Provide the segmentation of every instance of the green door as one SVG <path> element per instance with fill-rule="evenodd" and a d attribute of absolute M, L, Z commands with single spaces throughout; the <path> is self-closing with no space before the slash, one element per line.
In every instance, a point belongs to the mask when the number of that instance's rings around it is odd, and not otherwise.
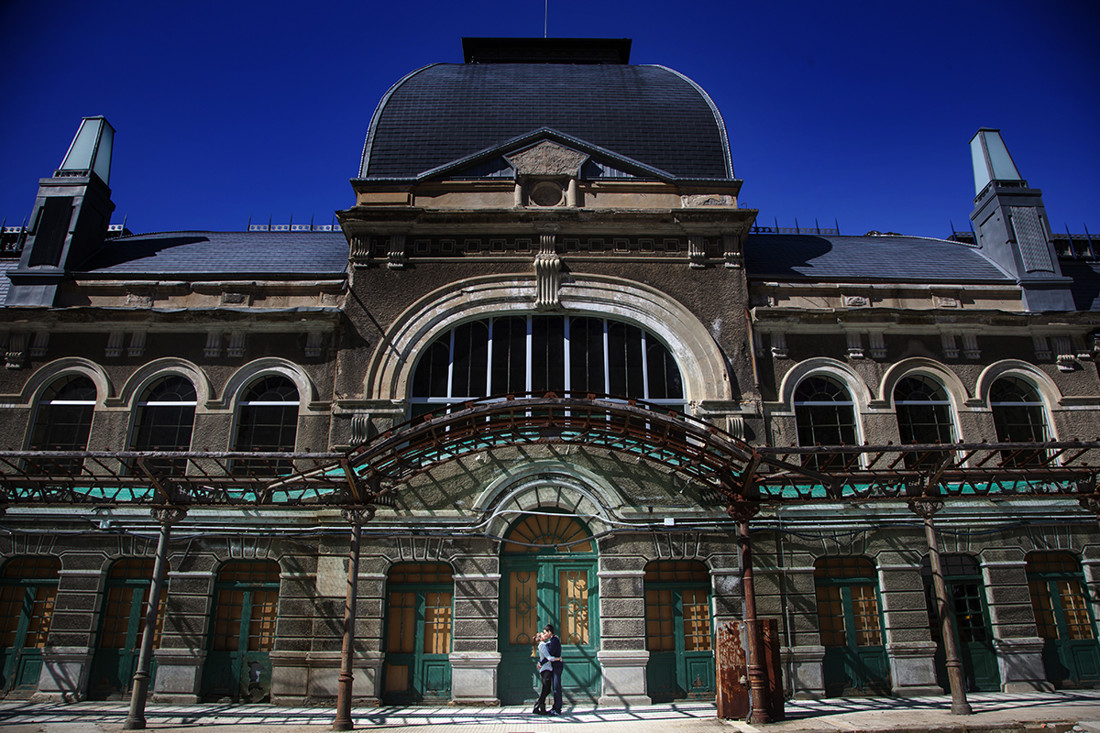
<path fill-rule="evenodd" d="M 13 691 L 34 692 L 37 688 L 42 669 L 42 649 L 47 642 L 58 585 L 59 561 L 51 557 L 24 557 L 11 559 L 6 565 L 0 583 L 0 687 L 5 694 Z"/>
<path fill-rule="evenodd" d="M 215 607 L 209 651 L 203 667 L 202 696 L 206 701 L 260 702 L 269 699 L 271 680 L 271 666 L 269 654 L 274 644 L 279 585 L 279 565 L 271 561 L 238 561 L 225 564 L 219 573 L 215 591 Z"/>
<path fill-rule="evenodd" d="M 600 695 L 601 671 L 596 656 L 599 649 L 598 590 L 595 546 L 578 520 L 563 516 L 539 514 L 528 515 L 514 526 L 504 544 L 501 566 L 501 630 L 500 637 L 501 663 L 498 694 L 503 704 L 521 704 L 536 700 L 541 684 L 535 668 L 533 636 L 548 623 L 553 624 L 562 644 L 564 695 L 570 700 L 595 701 Z"/>
<path fill-rule="evenodd" d="M 451 694 L 451 664 L 453 576 L 450 566 L 439 563 L 400 563 L 391 568 L 387 583 L 386 640 L 382 698 L 386 704 L 403 704 L 430 701 L 447 701 Z"/>
<path fill-rule="evenodd" d="M 1039 636 L 1044 639 L 1043 660 L 1047 679 L 1058 687 L 1094 686 L 1100 682 L 1100 648 L 1079 564 L 1074 556 L 1065 552 L 1034 552 L 1027 556 L 1027 577 Z"/>
<path fill-rule="evenodd" d="M 826 696 L 843 696 L 861 694 L 887 695 L 891 688 L 888 662 L 882 630 L 883 626 L 874 564 L 865 557 L 823 557 L 815 562 L 815 580 L 820 636 L 826 652 L 822 663 Z"/>
<path fill-rule="evenodd" d="M 153 559 L 130 558 L 116 561 L 112 566 L 108 580 L 97 648 L 94 654 L 89 681 L 89 698 L 96 700 L 112 699 L 128 696 L 137 666 L 153 569 Z M 167 595 L 162 594 L 154 640 L 154 648 L 158 647 L 160 626 Z M 156 664 L 154 659 L 151 665 L 150 688 L 155 677 Z"/>
<path fill-rule="evenodd" d="M 706 566 L 697 561 L 658 561 L 647 565 L 644 578 L 646 611 L 646 641 L 650 655 L 647 667 L 647 691 L 652 700 L 658 702 L 689 698 L 700 699 L 713 699 L 715 695 L 715 670 L 708 573 Z"/>
<path fill-rule="evenodd" d="M 968 691 L 988 692 L 1001 690 L 998 661 L 993 645 L 993 637 L 980 569 L 975 559 L 970 555 L 942 555 L 942 562 L 949 600 L 953 605 L 955 615 L 957 641 Z M 948 690 L 944 647 L 934 599 L 930 566 L 927 556 L 922 567 L 932 636 L 937 645 L 936 664 L 938 681 L 943 689 Z"/>

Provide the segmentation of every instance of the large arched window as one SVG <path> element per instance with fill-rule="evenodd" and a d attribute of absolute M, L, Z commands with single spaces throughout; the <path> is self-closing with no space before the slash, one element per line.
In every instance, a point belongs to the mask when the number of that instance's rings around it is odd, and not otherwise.
<path fill-rule="evenodd" d="M 954 442 L 951 403 L 943 386 L 931 378 L 923 376 L 910 376 L 899 380 L 893 392 L 901 444 L 937 444 Z M 941 462 L 943 453 L 926 453 L 920 455 L 906 454 L 905 463 L 909 468 L 925 467 L 929 464 Z"/>
<path fill-rule="evenodd" d="M 1048 435 L 1043 402 L 1033 385 L 1021 378 L 1004 375 L 991 384 L 989 400 L 998 441 L 1005 443 L 1034 443 L 1047 441 Z M 1010 450 L 1002 452 L 1004 464 L 1014 466 L 1032 465 L 1044 462 L 1045 452 L 1033 450 Z"/>
<path fill-rule="evenodd" d="M 131 445 L 132 450 L 147 451 L 189 451 L 197 399 L 195 388 L 189 380 L 180 375 L 172 375 L 157 380 L 146 389 L 139 403 Z M 155 461 L 147 461 L 146 465 L 157 470 L 172 473 L 184 473 L 187 461 L 179 459 L 166 459 Z"/>
<path fill-rule="evenodd" d="M 297 388 L 291 380 L 281 375 L 268 375 L 253 382 L 245 392 L 239 402 L 236 435 L 234 449 L 238 451 L 263 452 L 289 452 L 294 451 L 299 407 L 299 396 Z M 290 461 L 234 461 L 233 470 L 237 473 L 252 473 L 275 474 L 290 471 Z"/>
<path fill-rule="evenodd" d="M 42 394 L 38 403 L 28 449 L 34 451 L 84 451 L 87 447 L 97 394 L 95 386 L 91 379 L 83 375 L 68 375 L 55 380 Z M 69 472 L 80 471 L 82 458 L 52 458 L 47 461 L 39 460 L 34 462 L 36 470 Z"/>
<path fill-rule="evenodd" d="M 814 376 L 802 381 L 795 390 L 794 403 L 799 445 L 805 447 L 820 446 L 853 445 L 857 443 L 854 403 L 850 394 L 844 385 L 830 377 Z M 834 458 L 821 454 L 811 454 L 804 457 L 803 463 L 814 468 L 839 467 L 845 458 Z"/>
<path fill-rule="evenodd" d="M 680 371 L 668 348 L 651 334 L 638 327 L 606 319 L 583 316 L 507 316 L 464 323 L 439 336 L 423 353 L 413 375 L 411 398 L 414 417 L 446 405 L 492 395 L 547 392 L 606 395 L 646 400 L 683 410 L 684 396 Z"/>

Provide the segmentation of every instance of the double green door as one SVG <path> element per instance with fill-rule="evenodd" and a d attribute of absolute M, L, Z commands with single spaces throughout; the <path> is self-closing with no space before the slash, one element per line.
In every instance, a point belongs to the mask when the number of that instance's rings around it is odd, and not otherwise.
<path fill-rule="evenodd" d="M 1044 639 L 1043 662 L 1047 679 L 1059 687 L 1096 686 L 1100 681 L 1100 647 L 1081 574 L 1075 560 L 1064 561 L 1060 556 L 1065 553 L 1035 553 L 1041 557 L 1035 559 L 1029 558 L 1028 580 L 1039 636 Z"/>
<path fill-rule="evenodd" d="M 61 564 L 53 558 L 13 558 L 5 567 L 4 577 L 0 581 L 0 692 L 25 691 L 33 692 L 37 688 L 43 665 L 42 650 L 47 642 L 58 585 L 58 572 Z"/>
<path fill-rule="evenodd" d="M 562 643 L 563 671 L 562 685 L 565 696 L 571 700 L 594 701 L 600 694 L 601 671 L 596 656 L 599 649 L 598 592 L 595 558 L 579 558 L 576 553 L 567 556 L 530 554 L 502 557 L 502 611 L 500 645 L 502 659 L 499 680 L 499 696 L 503 704 L 522 704 L 536 699 L 541 684 L 534 662 L 533 637 L 548 623 L 552 623 Z"/>
<path fill-rule="evenodd" d="M 646 606 L 647 644 L 650 654 L 647 666 L 647 689 L 652 701 L 659 702 L 688 698 L 713 699 L 715 695 L 715 663 L 712 648 L 712 631 L 709 592 L 706 587 L 680 587 L 663 583 L 647 583 L 645 591 Z"/>
<path fill-rule="evenodd" d="M 388 590 L 386 625 L 386 651 L 383 679 L 383 701 L 387 704 L 403 704 L 430 701 L 447 701 L 451 696 L 451 667 L 449 659 L 452 635 L 452 588 L 451 584 L 400 584 L 392 583 Z"/>
<path fill-rule="evenodd" d="M 120 580 L 113 579 L 108 583 L 106 603 L 102 617 L 99 642 L 93 658 L 89 683 L 89 698 L 94 699 L 106 699 L 124 696 L 130 692 L 133 677 L 137 669 L 145 612 L 149 593 L 150 581 L 134 579 Z M 156 674 L 155 658 L 151 663 L 150 689 Z"/>
<path fill-rule="evenodd" d="M 226 564 L 219 574 L 215 592 L 215 605 L 210 647 L 203 669 L 202 695 L 205 700 L 225 700 L 239 702 L 261 702 L 269 698 L 271 681 L 270 652 L 274 645 L 279 586 L 279 566 L 274 562 L 240 561 Z"/>

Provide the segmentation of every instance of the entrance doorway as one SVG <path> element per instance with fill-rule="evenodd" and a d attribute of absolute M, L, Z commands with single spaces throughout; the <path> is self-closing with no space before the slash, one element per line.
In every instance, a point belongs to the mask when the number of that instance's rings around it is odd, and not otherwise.
<path fill-rule="evenodd" d="M 102 616 L 99 640 L 92 662 L 89 686 L 89 698 L 97 700 L 120 698 L 129 694 L 133 677 L 136 671 L 144 627 L 144 620 L 155 562 L 150 558 L 125 558 L 117 561 L 111 566 Z M 162 592 L 152 648 L 158 648 L 167 595 Z M 155 679 L 156 662 L 154 657 L 150 666 L 150 689 Z"/>
<path fill-rule="evenodd" d="M 1057 687 L 1095 686 L 1100 680 L 1100 653 L 1095 626 L 1090 610 L 1091 605 L 1085 592 L 1084 577 L 1076 557 L 1067 552 L 1031 552 L 1026 557 L 1026 573 L 1039 636 L 1044 639 L 1043 662 L 1047 679 Z"/>
<path fill-rule="evenodd" d="M 822 663 L 826 696 L 844 696 L 856 694 L 886 695 L 890 693 L 889 667 L 883 636 L 878 587 L 874 565 L 870 559 L 863 557 L 823 557 L 816 560 L 814 573 L 820 636 L 826 652 Z"/>
<path fill-rule="evenodd" d="M 215 608 L 209 650 L 203 669 L 203 698 L 209 700 L 228 700 L 240 702 L 260 702 L 268 699 L 271 685 L 271 670 L 270 653 L 274 644 L 280 573 L 278 563 L 271 561 L 233 561 L 225 564 L 219 573 L 215 590 Z"/>
<path fill-rule="evenodd" d="M 59 582 L 60 561 L 53 556 L 15 557 L 5 565 L 3 575 L 0 579 L 0 685 L 3 693 L 20 692 L 34 692 L 37 688 L 43 665 L 42 651 L 47 641 Z"/>
<path fill-rule="evenodd" d="M 450 566 L 440 563 L 401 563 L 393 566 L 388 576 L 386 626 L 386 642 L 383 684 L 383 702 L 388 705 L 428 701 L 444 701 L 450 699 L 451 683 L 451 668 L 449 658 L 452 636 L 453 575 Z"/>
<path fill-rule="evenodd" d="M 534 635 L 548 623 L 553 624 L 562 643 L 563 671 L 563 691 L 570 700 L 594 701 L 599 697 L 601 673 L 596 656 L 599 649 L 598 590 L 595 543 L 582 523 L 571 517 L 553 513 L 526 514 L 510 529 L 502 550 L 501 569 L 501 663 L 498 694 L 503 704 L 519 704 L 534 701 L 541 686 L 535 667 Z"/>
<path fill-rule="evenodd" d="M 993 634 L 988 615 L 984 586 L 978 562 L 972 556 L 963 554 L 943 554 L 941 560 L 949 602 L 953 604 L 960 653 L 967 690 L 985 692 L 1001 690 L 997 657 L 993 645 Z M 945 652 L 934 600 L 930 559 L 925 555 L 921 568 L 932 637 L 937 645 L 935 660 L 938 684 L 948 691 Z"/>
<path fill-rule="evenodd" d="M 684 698 L 713 699 L 715 695 L 715 668 L 710 603 L 710 578 L 706 566 L 698 561 L 670 561 L 653 561 L 646 566 L 644 577 L 647 649 L 650 653 L 647 669 L 647 690 L 654 703 Z"/>

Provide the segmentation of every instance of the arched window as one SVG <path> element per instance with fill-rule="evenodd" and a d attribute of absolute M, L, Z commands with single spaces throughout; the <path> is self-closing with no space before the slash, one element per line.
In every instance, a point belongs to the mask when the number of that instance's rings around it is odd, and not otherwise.
<path fill-rule="evenodd" d="M 684 398 L 681 373 L 668 348 L 653 335 L 636 326 L 595 317 L 527 316 L 507 316 L 464 323 L 436 338 L 424 351 L 413 375 L 411 399 L 414 417 L 453 403 L 495 395 L 548 392 L 605 395 L 646 400 L 683 410 Z"/>
<path fill-rule="evenodd" d="M 1049 439 L 1043 402 L 1033 385 L 1021 378 L 1005 376 L 995 380 L 991 386 L 989 400 L 998 442 L 1043 442 Z M 1045 452 L 1035 450 L 1006 450 L 1002 454 L 1004 464 L 1012 466 L 1034 465 L 1045 462 Z"/>
<path fill-rule="evenodd" d="M 923 376 L 909 376 L 898 381 L 893 393 L 900 438 L 903 444 L 937 444 L 954 442 L 951 408 L 951 403 L 943 386 L 931 378 Z M 920 454 L 905 454 L 905 464 L 911 468 L 925 467 L 942 460 L 943 452 Z"/>
<path fill-rule="evenodd" d="M 97 394 L 95 386 L 91 379 L 83 375 L 68 375 L 55 380 L 42 394 L 38 403 L 28 449 L 34 451 L 84 451 L 87 447 Z M 82 458 L 52 458 L 33 462 L 35 470 L 69 473 L 79 471 L 82 465 Z"/>
<path fill-rule="evenodd" d="M 299 396 L 297 388 L 291 380 L 281 375 L 268 375 L 253 382 L 245 392 L 239 403 L 234 449 L 238 451 L 267 452 L 293 452 L 295 445 L 299 406 Z M 290 461 L 267 461 L 234 461 L 233 471 L 237 473 L 275 475 L 291 471 Z"/>
<path fill-rule="evenodd" d="M 854 403 L 847 389 L 840 382 L 828 377 L 816 376 L 803 380 L 795 390 L 794 403 L 799 445 L 805 447 L 818 446 L 853 445 L 857 443 Z M 820 469 L 840 467 L 847 458 L 813 454 L 803 457 L 803 464 Z"/>
<path fill-rule="evenodd" d="M 177 375 L 172 375 L 157 380 L 146 389 L 139 403 L 131 447 L 134 451 L 189 451 L 197 399 L 195 388 L 187 378 Z M 187 462 L 178 458 L 145 462 L 149 468 L 168 473 L 184 473 Z"/>

